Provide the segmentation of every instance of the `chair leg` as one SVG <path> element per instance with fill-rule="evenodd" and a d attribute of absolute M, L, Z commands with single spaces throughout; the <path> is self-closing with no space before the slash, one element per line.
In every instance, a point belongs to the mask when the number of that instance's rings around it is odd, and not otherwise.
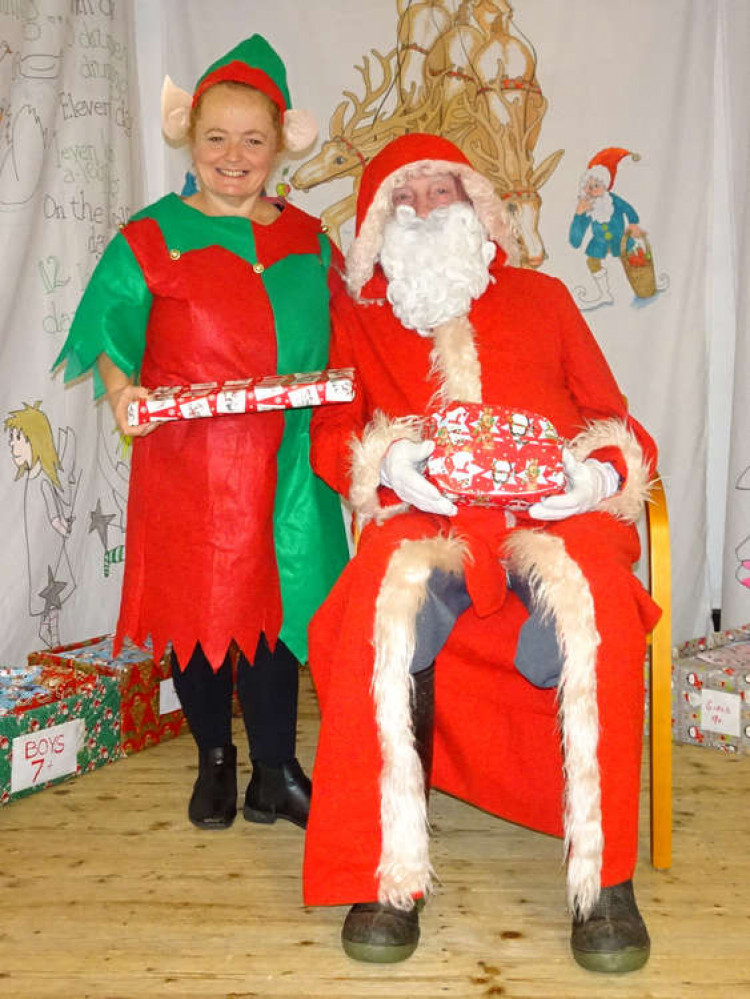
<path fill-rule="evenodd" d="M 664 870 L 671 868 L 672 852 L 672 740 L 671 717 L 671 582 L 668 517 L 665 492 L 661 480 L 657 478 L 654 483 L 651 500 L 647 505 L 649 532 L 651 595 L 662 610 L 662 616 L 651 636 L 650 675 L 650 795 L 651 817 L 651 861 L 654 868 Z"/>

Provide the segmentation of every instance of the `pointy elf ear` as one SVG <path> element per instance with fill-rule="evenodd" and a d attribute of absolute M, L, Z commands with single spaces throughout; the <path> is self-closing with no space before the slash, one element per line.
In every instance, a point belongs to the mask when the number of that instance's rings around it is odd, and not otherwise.
<path fill-rule="evenodd" d="M 285 147 L 291 152 L 302 152 L 312 145 L 317 137 L 318 131 L 317 121 L 311 112 L 303 110 L 289 109 L 284 112 L 283 123 L 283 134 Z"/>
<path fill-rule="evenodd" d="M 167 140 L 174 144 L 179 144 L 185 141 L 188 131 L 192 96 L 185 91 L 175 85 L 168 75 L 164 79 L 161 96 L 162 131 Z"/>

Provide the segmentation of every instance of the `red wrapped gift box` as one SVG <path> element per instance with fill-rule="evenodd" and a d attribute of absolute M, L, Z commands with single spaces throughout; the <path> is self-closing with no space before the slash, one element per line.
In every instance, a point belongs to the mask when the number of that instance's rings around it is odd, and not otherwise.
<path fill-rule="evenodd" d="M 152 422 L 160 422 L 306 407 L 351 401 L 354 395 L 354 375 L 352 369 L 328 369 L 323 371 L 282 375 L 278 374 L 260 378 L 185 386 L 161 387 L 153 390 L 147 398 L 131 403 L 128 408 L 128 421 L 131 426 Z"/>
<path fill-rule="evenodd" d="M 562 460 L 562 442 L 553 424 L 544 417 L 521 409 L 475 403 L 453 403 L 446 409 L 430 414 L 425 438 L 435 440 L 435 447 L 427 463 L 426 473 L 443 494 L 458 504 L 500 506 L 514 512 L 522 512 L 543 497 L 564 491 L 566 482 Z"/>
<path fill-rule="evenodd" d="M 118 678 L 121 698 L 121 740 L 125 753 L 130 754 L 174 737 L 180 733 L 185 725 L 185 719 L 174 694 L 169 650 L 160 661 L 155 661 L 148 650 L 143 650 L 126 640 L 119 657 L 112 657 L 112 636 L 101 636 L 89 640 L 31 653 L 28 657 L 29 665 L 41 664 L 47 669 L 55 668 L 60 669 L 72 663 L 78 671 Z"/>

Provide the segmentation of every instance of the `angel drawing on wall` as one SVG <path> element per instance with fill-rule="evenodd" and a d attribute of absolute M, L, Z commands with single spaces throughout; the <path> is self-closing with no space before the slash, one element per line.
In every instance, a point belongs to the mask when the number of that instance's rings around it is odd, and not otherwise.
<path fill-rule="evenodd" d="M 15 479 L 24 481 L 24 530 L 27 559 L 28 610 L 30 616 L 39 618 L 39 637 L 49 647 L 60 644 L 59 619 L 60 611 L 75 589 L 76 583 L 67 548 L 74 521 L 74 508 L 81 474 L 76 465 L 76 439 L 72 428 L 59 431 L 56 446 L 50 422 L 38 401 L 31 405 L 24 403 L 22 409 L 11 411 L 3 425 L 8 432 L 11 455 L 17 469 Z"/>

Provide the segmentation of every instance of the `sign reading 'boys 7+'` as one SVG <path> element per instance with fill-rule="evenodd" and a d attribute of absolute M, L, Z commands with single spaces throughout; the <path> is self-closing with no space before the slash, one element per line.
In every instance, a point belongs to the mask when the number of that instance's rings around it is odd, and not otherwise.
<path fill-rule="evenodd" d="M 74 719 L 63 724 L 20 735 L 13 740 L 12 747 L 11 776 L 11 794 L 46 783 L 53 779 L 75 773 L 79 748 L 82 744 L 84 725 L 80 719 Z"/>

